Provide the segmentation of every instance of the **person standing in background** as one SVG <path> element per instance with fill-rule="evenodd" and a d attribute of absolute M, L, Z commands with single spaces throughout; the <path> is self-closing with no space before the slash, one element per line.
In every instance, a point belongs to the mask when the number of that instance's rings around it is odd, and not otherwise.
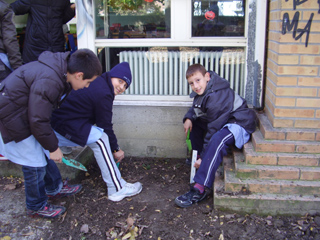
<path fill-rule="evenodd" d="M 63 31 L 63 25 L 71 20 L 75 15 L 75 3 L 71 4 L 69 0 L 50 0 L 46 1 L 40 0 L 18 0 L 10 4 L 10 5 L 16 15 L 20 15 L 29 14 L 27 22 L 25 40 L 22 55 L 23 63 L 27 63 L 32 61 L 36 61 L 41 53 L 45 51 L 58 52 L 65 52 L 65 37 Z"/>
<path fill-rule="evenodd" d="M 0 0 L 0 58 L 0 82 L 8 76 L 11 72 L 17 68 L 22 65 L 22 61 L 18 43 L 16 29 L 15 25 L 13 21 L 14 14 L 12 10 L 8 4 L 3 0 Z"/>

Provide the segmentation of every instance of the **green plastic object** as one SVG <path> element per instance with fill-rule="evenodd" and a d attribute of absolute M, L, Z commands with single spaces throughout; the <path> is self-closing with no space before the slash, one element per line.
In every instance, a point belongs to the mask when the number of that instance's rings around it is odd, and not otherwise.
<path fill-rule="evenodd" d="M 186 137 L 186 142 L 189 152 L 189 154 L 192 150 L 192 146 L 191 141 L 189 137 L 190 137 L 190 129 L 188 129 L 187 138 Z"/>
<path fill-rule="evenodd" d="M 86 167 L 84 165 L 77 161 L 73 159 L 68 159 L 70 158 L 63 157 L 62 160 L 62 162 L 68 166 L 73 167 L 79 169 L 83 171 L 87 171 Z"/>

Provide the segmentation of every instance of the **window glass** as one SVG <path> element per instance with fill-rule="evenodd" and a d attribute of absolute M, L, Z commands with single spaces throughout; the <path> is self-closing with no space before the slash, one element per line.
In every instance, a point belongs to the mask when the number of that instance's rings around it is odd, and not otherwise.
<path fill-rule="evenodd" d="M 170 38 L 170 0 L 95 0 L 96 14 L 96 38 L 107 38 L 111 39 L 118 38 Z"/>
<path fill-rule="evenodd" d="M 245 4 L 245 0 L 192 0 L 192 37 L 201 37 L 224 36 L 244 36 Z"/>
<path fill-rule="evenodd" d="M 230 82 L 230 87 L 236 91 L 239 95 L 243 96 L 244 92 L 244 87 L 245 53 L 244 48 L 218 47 L 189 47 L 136 47 L 116 48 L 108 47 L 98 49 L 98 54 L 103 64 L 108 63 L 108 67 L 104 70 L 108 71 L 117 64 L 124 61 L 128 62 L 130 66 L 133 78 L 131 86 L 125 92 L 125 94 L 140 95 L 159 95 L 186 96 L 191 93 L 191 89 L 186 81 L 185 74 L 188 67 L 192 64 L 199 63 L 205 66 L 208 71 L 214 71 L 222 77 Z"/>

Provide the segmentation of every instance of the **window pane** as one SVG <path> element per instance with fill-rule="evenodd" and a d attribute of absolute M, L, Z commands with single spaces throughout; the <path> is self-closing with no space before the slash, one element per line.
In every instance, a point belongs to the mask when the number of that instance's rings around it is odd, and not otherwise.
<path fill-rule="evenodd" d="M 204 36 L 202 37 L 221 36 L 244 36 L 245 0 L 192 0 L 192 36 L 197 37 Z"/>
<path fill-rule="evenodd" d="M 100 38 L 170 38 L 170 4 L 171 0 L 95 0 L 96 12 L 96 37 Z"/>
<path fill-rule="evenodd" d="M 188 66 L 195 63 L 199 63 L 205 66 L 207 70 L 214 71 L 222 77 L 228 80 L 232 89 L 234 89 L 239 95 L 243 96 L 244 92 L 244 87 L 245 53 L 243 48 L 203 47 L 141 47 L 137 48 L 106 48 L 98 49 L 99 57 L 106 63 L 111 65 L 105 69 L 108 71 L 117 64 L 124 61 L 129 62 L 132 73 L 133 79 L 131 86 L 125 92 L 125 94 L 142 95 L 160 95 L 185 96 L 190 94 L 191 90 L 185 78 L 185 74 Z"/>

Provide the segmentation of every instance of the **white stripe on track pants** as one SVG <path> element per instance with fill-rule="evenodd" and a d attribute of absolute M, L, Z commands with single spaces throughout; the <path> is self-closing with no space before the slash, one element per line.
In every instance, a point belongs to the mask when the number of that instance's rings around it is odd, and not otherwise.
<path fill-rule="evenodd" d="M 125 180 L 121 178 L 121 174 L 116 164 L 112 154 L 107 134 L 103 133 L 100 139 L 97 141 L 88 145 L 92 150 L 94 154 L 96 160 L 100 168 L 103 180 L 106 182 L 108 189 L 108 195 L 110 195 L 118 191 L 126 184 Z"/>

